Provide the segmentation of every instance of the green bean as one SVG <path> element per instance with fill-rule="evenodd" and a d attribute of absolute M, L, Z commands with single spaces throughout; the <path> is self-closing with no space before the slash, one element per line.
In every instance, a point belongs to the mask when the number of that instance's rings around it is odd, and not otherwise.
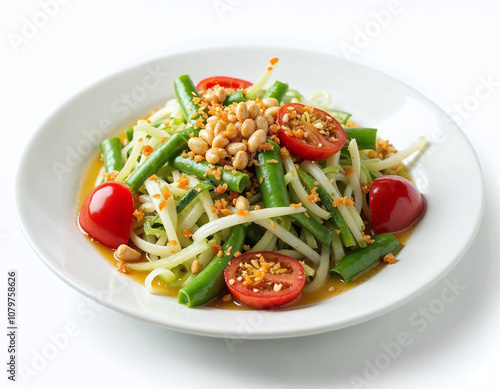
<path fill-rule="evenodd" d="M 351 139 L 355 138 L 358 146 L 358 150 L 366 150 L 364 149 L 376 150 L 376 142 L 377 130 L 372 128 L 367 128 L 349 127 L 344 129 L 347 137 L 346 147 Z"/>
<path fill-rule="evenodd" d="M 186 121 L 194 126 L 195 126 L 202 115 L 199 111 L 200 107 L 193 100 L 193 98 L 197 97 L 199 98 L 200 96 L 194 84 L 189 75 L 182 75 L 174 80 L 174 87 L 177 98 L 185 117 Z"/>
<path fill-rule="evenodd" d="M 250 223 L 246 228 L 246 236 L 249 241 L 252 245 L 255 245 L 261 239 L 264 234 L 266 230 L 258 225 L 254 223 Z"/>
<path fill-rule="evenodd" d="M 273 146 L 273 149 L 257 152 L 255 158 L 257 162 L 255 169 L 260 191 L 261 192 L 264 204 L 267 208 L 276 207 L 289 206 L 290 202 L 286 188 L 284 179 L 283 166 L 280 153 L 280 149 L 278 145 L 271 141 L 267 142 Z M 317 240 L 326 245 L 330 244 L 333 232 L 311 217 L 308 217 L 303 213 L 290 215 L 290 216 L 299 226 L 308 230 Z"/>
<path fill-rule="evenodd" d="M 302 102 L 303 96 L 298 91 L 291 89 L 289 89 L 283 98 L 283 102 L 284 104 L 288 104 L 292 102 L 290 101 L 295 98 L 296 99 L 300 102 L 301 100 Z"/>
<path fill-rule="evenodd" d="M 243 225 L 237 225 L 232 227 L 229 235 L 222 248 L 222 257 L 215 255 L 211 262 L 189 283 L 180 290 L 178 296 L 178 302 L 189 307 L 199 306 L 205 304 L 214 298 L 218 296 L 225 286 L 224 277 L 224 270 L 229 262 L 233 257 L 236 252 L 241 251 L 245 240 L 246 230 Z"/>
<path fill-rule="evenodd" d="M 235 102 L 237 103 L 246 101 L 246 98 L 244 93 L 243 90 L 239 90 L 239 91 L 234 92 L 227 95 L 226 99 L 223 104 L 223 105 L 227 106 L 232 104 Z"/>
<path fill-rule="evenodd" d="M 187 147 L 187 141 L 190 139 L 189 134 L 193 132 L 193 128 L 191 128 L 175 133 L 158 146 L 141 165 L 140 164 L 125 182 L 130 188 L 133 193 L 137 192 L 146 179 L 157 172 L 163 165 Z"/>
<path fill-rule="evenodd" d="M 188 74 L 174 79 L 174 87 L 176 95 L 187 122 L 194 126 L 175 133 L 158 146 L 149 156 L 131 175 L 125 183 L 131 188 L 132 193 L 135 193 L 142 185 L 146 179 L 156 172 L 171 159 L 188 147 L 187 144 L 191 134 L 198 135 L 199 131 L 197 127 L 199 118 L 203 118 L 199 112 L 199 106 L 193 102 L 193 98 L 200 96 Z"/>
<path fill-rule="evenodd" d="M 357 248 L 345 257 L 334 267 L 330 271 L 330 273 L 338 273 L 346 282 L 350 282 L 374 266 L 386 255 L 390 253 L 395 254 L 402 246 L 395 236 L 389 233 L 383 233 L 373 237 L 374 242 L 362 248 Z"/>
<path fill-rule="evenodd" d="M 105 170 L 107 173 L 111 173 L 115 171 L 119 171 L 123 168 L 123 163 L 121 153 L 121 148 L 122 148 L 120 140 L 118 137 L 110 137 L 101 142 L 100 146 L 104 162 Z"/>
<path fill-rule="evenodd" d="M 178 202 L 176 206 L 176 209 L 177 215 L 196 198 L 199 194 L 205 190 L 210 189 L 214 189 L 214 185 L 209 180 L 202 182 L 198 184 L 182 197 Z"/>
<path fill-rule="evenodd" d="M 339 123 L 344 125 L 347 124 L 348 121 L 352 114 L 343 111 L 331 109 L 325 109 L 326 113 L 327 112 L 335 118 Z"/>
<path fill-rule="evenodd" d="M 223 166 L 217 165 L 211 165 L 205 160 L 197 162 L 190 158 L 179 155 L 169 162 L 178 169 L 189 174 L 192 174 L 202 179 L 207 179 L 212 181 L 217 185 L 227 184 L 230 190 L 240 193 L 244 190 L 249 180 L 249 176 L 246 174 L 236 170 L 225 170 Z"/>
<path fill-rule="evenodd" d="M 333 206 L 331 197 L 324 188 L 316 184 L 316 181 L 308 174 L 302 169 L 298 169 L 297 171 L 301 180 L 306 186 L 310 190 L 316 187 L 316 191 L 320 198 L 320 199 L 326 210 L 332 214 L 332 219 L 331 219 L 334 224 L 336 229 L 340 230 L 340 235 L 345 246 L 347 247 L 356 246 L 356 242 L 348 226 L 337 208 Z"/>
<path fill-rule="evenodd" d="M 268 89 L 262 97 L 262 99 L 269 98 L 274 98 L 278 100 L 278 102 L 281 102 L 288 90 L 288 84 L 280 82 L 281 81 L 275 81 L 273 85 Z"/>

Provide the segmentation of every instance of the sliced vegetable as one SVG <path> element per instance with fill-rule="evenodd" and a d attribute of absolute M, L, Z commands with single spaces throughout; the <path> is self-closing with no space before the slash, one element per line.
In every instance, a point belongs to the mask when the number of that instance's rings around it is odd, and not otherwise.
<path fill-rule="evenodd" d="M 198 184 L 187 193 L 180 199 L 176 205 L 176 209 L 177 215 L 196 198 L 199 194 L 205 190 L 214 189 L 215 187 L 212 182 L 207 180 L 202 182 Z"/>
<path fill-rule="evenodd" d="M 258 309 L 269 309 L 290 303 L 298 297 L 304 287 L 306 279 L 303 266 L 295 258 L 273 252 L 265 251 L 246 253 L 230 261 L 224 273 L 224 278 L 227 286 L 232 295 L 240 302 L 250 307 Z"/>
<path fill-rule="evenodd" d="M 373 237 L 374 242 L 365 247 L 356 249 L 341 260 L 335 267 L 330 270 L 330 273 L 338 273 L 346 282 L 350 282 L 371 268 L 387 254 L 395 254 L 402 246 L 398 240 L 394 236 L 389 233 L 385 233 Z"/>
<path fill-rule="evenodd" d="M 121 148 L 122 148 L 120 140 L 118 137 L 112 137 L 104 140 L 100 145 L 104 162 L 105 170 L 106 172 L 110 173 L 114 171 L 119 171 L 123 168 L 123 163 L 121 155 Z"/>
<path fill-rule="evenodd" d="M 392 175 L 377 178 L 372 182 L 369 195 L 369 203 L 373 226 L 375 234 L 379 234 L 385 232 L 397 233 L 405 230 L 412 226 L 422 215 L 425 209 L 425 199 L 412 182 L 400 176 Z"/>
<path fill-rule="evenodd" d="M 89 236 L 103 244 L 112 248 L 116 248 L 121 244 L 127 244 L 133 219 L 134 206 L 134 202 L 132 194 L 129 188 L 124 184 L 114 181 L 110 181 L 99 185 L 92 190 L 83 203 L 79 216 L 79 223 L 81 227 Z"/>
<path fill-rule="evenodd" d="M 366 150 L 364 149 L 376 150 L 376 142 L 377 130 L 372 128 L 348 127 L 344 129 L 346 134 L 347 142 L 354 138 L 356 139 L 359 150 Z"/>
<path fill-rule="evenodd" d="M 130 188 L 133 193 L 137 192 L 147 178 L 158 172 L 161 167 L 168 161 L 177 155 L 187 147 L 187 141 L 190 139 L 189 134 L 194 132 L 194 129 L 190 128 L 178 132 L 171 136 L 158 146 L 141 165 L 140 164 L 125 182 Z"/>
<path fill-rule="evenodd" d="M 192 98 L 198 97 L 199 99 L 200 96 L 189 75 L 182 75 L 174 80 L 174 87 L 176 95 L 182 110 L 184 114 L 185 120 L 190 123 L 198 130 L 197 124 L 200 118 L 203 120 L 203 118 L 199 110 L 200 109 L 199 105 L 194 102 Z M 198 134 L 196 132 L 195 136 Z"/>
<path fill-rule="evenodd" d="M 179 155 L 171 161 L 173 166 L 187 173 L 195 175 L 202 179 L 209 179 L 218 185 L 227 184 L 230 190 L 240 193 L 244 190 L 249 180 L 249 176 L 246 174 L 236 170 L 232 171 L 226 170 L 221 166 L 215 166 L 215 168 L 205 160 L 204 161 L 196 162 L 190 158 Z"/>
<path fill-rule="evenodd" d="M 280 103 L 283 99 L 288 90 L 288 84 L 280 82 L 281 81 L 275 81 L 271 87 L 266 91 L 262 97 L 262 99 L 269 98 L 274 98 L 278 100 Z"/>
<path fill-rule="evenodd" d="M 249 87 L 253 84 L 251 82 L 241 79 L 224 76 L 214 76 L 203 79 L 197 84 L 196 88 L 198 91 L 202 90 L 206 90 L 215 86 L 218 85 L 225 88 L 244 89 Z"/>
<path fill-rule="evenodd" d="M 187 148 L 187 144 L 191 134 L 197 136 L 199 132 L 200 121 L 205 121 L 199 111 L 199 106 L 193 100 L 194 97 L 200 97 L 192 81 L 188 75 L 182 75 L 174 80 L 174 87 L 176 95 L 187 122 L 192 124 L 192 127 L 175 133 L 158 146 L 149 156 L 144 163 L 140 164 L 127 180 L 126 183 L 134 193 L 140 188 L 146 179 L 156 172 L 168 161 L 176 156 L 183 150 Z"/>
<path fill-rule="evenodd" d="M 345 131 L 337 120 L 327 113 L 321 110 L 298 103 L 292 103 L 282 106 L 278 114 L 278 123 L 280 127 L 278 135 L 283 145 L 287 147 L 291 154 L 297 157 L 310 160 L 320 160 L 328 158 L 341 150 L 347 139 Z"/>
<path fill-rule="evenodd" d="M 290 202 L 284 179 L 283 166 L 280 152 L 280 148 L 275 142 L 269 141 L 267 142 L 273 146 L 273 149 L 257 152 L 255 158 L 257 162 L 255 169 L 257 179 L 259 183 L 259 189 L 263 199 L 264 205 L 268 208 L 289 206 Z M 307 217 L 304 213 L 296 214 L 290 216 L 298 225 L 308 230 L 317 240 L 326 245 L 330 245 L 331 237 L 333 232 L 311 217 Z"/>
<path fill-rule="evenodd" d="M 214 298 L 218 296 L 224 287 L 224 278 L 223 273 L 228 263 L 233 257 L 235 253 L 241 251 L 244 243 L 246 231 L 244 225 L 237 225 L 232 227 L 229 237 L 225 242 L 222 248 L 222 256 L 215 255 L 207 267 L 200 272 L 191 282 L 180 290 L 178 296 L 179 303 L 188 305 L 190 307 L 205 304 Z"/>

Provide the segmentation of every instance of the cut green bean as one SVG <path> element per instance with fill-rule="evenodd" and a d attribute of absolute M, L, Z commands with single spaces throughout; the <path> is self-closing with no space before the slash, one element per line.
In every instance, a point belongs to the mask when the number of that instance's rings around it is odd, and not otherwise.
<path fill-rule="evenodd" d="M 347 138 L 346 146 L 348 145 L 350 140 L 354 138 L 356 139 L 357 145 L 359 150 L 366 150 L 364 149 L 376 150 L 376 143 L 377 129 L 369 128 L 347 127 L 345 131 Z"/>
<path fill-rule="evenodd" d="M 178 296 L 178 302 L 189 307 L 199 306 L 205 304 L 214 298 L 218 296 L 225 286 L 224 277 L 224 271 L 227 265 L 233 257 L 236 252 L 241 251 L 245 240 L 246 230 L 243 225 L 237 225 L 232 227 L 229 235 L 222 248 L 222 256 L 215 255 L 211 262 L 189 283 L 180 290 Z"/>
<path fill-rule="evenodd" d="M 230 190 L 240 193 L 244 190 L 249 180 L 249 176 L 246 174 L 236 170 L 225 170 L 223 166 L 211 165 L 205 160 L 196 163 L 192 158 L 179 156 L 178 154 L 171 162 L 174 167 L 186 173 L 194 175 L 202 179 L 211 180 L 217 185 L 227 184 Z"/>
<path fill-rule="evenodd" d="M 266 208 L 289 206 L 290 202 L 286 188 L 284 179 L 283 166 L 279 146 L 272 141 L 268 141 L 274 148 L 257 152 L 255 158 L 257 162 L 255 169 L 260 191 Z M 299 226 L 306 229 L 320 242 L 326 245 L 330 244 L 333 232 L 317 221 L 313 218 L 307 216 L 303 213 L 289 215 Z"/>
<path fill-rule="evenodd" d="M 215 188 L 211 181 L 206 180 L 198 184 L 182 197 L 178 202 L 176 206 L 176 211 L 178 215 L 186 206 L 187 206 L 201 193 L 206 190 L 213 189 Z"/>
<path fill-rule="evenodd" d="M 266 231 L 265 229 L 261 227 L 254 223 L 250 223 L 246 228 L 246 236 L 249 241 L 252 245 L 255 245 L 262 237 Z"/>
<path fill-rule="evenodd" d="M 262 99 L 269 98 L 274 98 L 278 100 L 280 103 L 283 99 L 288 90 L 288 84 L 280 82 L 281 81 L 275 81 L 273 85 L 268 89 L 262 97 Z"/>
<path fill-rule="evenodd" d="M 383 233 L 373 237 L 374 242 L 362 248 L 357 248 L 345 257 L 334 267 L 330 271 L 330 273 L 335 273 L 340 275 L 346 282 L 350 282 L 370 269 L 375 265 L 386 255 L 391 253 L 395 254 L 402 246 L 395 236 L 389 233 Z"/>
<path fill-rule="evenodd" d="M 174 87 L 177 98 L 185 117 L 186 121 L 196 127 L 197 123 L 201 117 L 203 119 L 202 115 L 199 111 L 200 109 L 199 105 L 194 102 L 193 99 L 200 96 L 194 84 L 189 75 L 182 75 L 174 80 Z"/>
<path fill-rule="evenodd" d="M 316 181 L 308 174 L 302 169 L 298 169 L 297 171 L 301 180 L 306 186 L 310 190 L 316 187 L 316 191 L 320 198 L 320 199 L 326 210 L 332 214 L 332 221 L 337 229 L 340 231 L 340 235 L 345 246 L 348 247 L 356 246 L 356 242 L 347 224 L 337 208 L 332 205 L 333 201 L 331 197 L 323 187 L 316 185 Z"/>
<path fill-rule="evenodd" d="M 329 113 L 331 115 L 341 124 L 346 125 L 349 119 L 352 115 L 350 113 L 338 110 L 330 109 L 325 109 L 325 111 Z"/>
<path fill-rule="evenodd" d="M 171 136 L 158 146 L 141 165 L 140 164 L 125 182 L 130 188 L 133 193 L 137 192 L 147 178 L 156 173 L 156 172 L 171 159 L 177 155 L 183 150 L 187 148 L 187 141 L 190 139 L 189 134 L 193 132 L 193 128 L 191 128 L 178 132 Z"/>
<path fill-rule="evenodd" d="M 227 106 L 232 104 L 236 102 L 237 103 L 246 101 L 246 98 L 244 93 L 243 90 L 239 90 L 239 91 L 234 92 L 227 95 L 226 99 L 223 104 L 223 105 Z"/>
<path fill-rule="evenodd" d="M 184 75 L 174 79 L 174 87 L 178 101 L 187 122 L 192 124 L 193 126 L 184 130 L 175 133 L 158 146 L 149 156 L 131 175 L 125 183 L 131 188 L 132 193 L 135 193 L 142 185 L 146 179 L 156 172 L 171 159 L 188 147 L 187 144 L 191 134 L 198 135 L 199 131 L 197 127 L 199 119 L 204 119 L 198 111 L 200 107 L 192 101 L 194 97 L 200 97 L 192 81 L 188 75 Z"/>
<path fill-rule="evenodd" d="M 100 145 L 104 162 L 105 170 L 107 173 L 111 173 L 115 171 L 119 171 L 123 168 L 123 163 L 121 153 L 122 146 L 119 137 L 112 137 L 104 140 Z"/>

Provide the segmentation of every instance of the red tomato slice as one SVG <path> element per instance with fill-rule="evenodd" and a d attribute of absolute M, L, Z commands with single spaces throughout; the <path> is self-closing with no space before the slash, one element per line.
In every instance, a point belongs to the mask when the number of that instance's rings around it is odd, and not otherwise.
<path fill-rule="evenodd" d="M 338 152 L 343 146 L 347 139 L 345 131 L 337 120 L 324 111 L 297 103 L 293 103 L 282 106 L 278 114 L 278 123 L 280 127 L 278 134 L 282 145 L 286 146 L 290 153 L 295 156 L 303 159 L 312 160 L 320 160 L 328 158 Z M 306 117 L 305 112 L 309 115 L 310 122 L 299 119 L 298 115 L 303 119 Z M 322 129 L 313 125 L 322 126 Z"/>
<path fill-rule="evenodd" d="M 263 309 L 277 307 L 291 302 L 299 296 L 305 284 L 306 279 L 303 267 L 297 260 L 288 256 L 266 251 L 259 252 L 249 252 L 231 260 L 225 270 L 224 276 L 227 287 L 233 296 L 242 303 L 252 308 Z"/>
<path fill-rule="evenodd" d="M 206 90 L 213 87 L 213 86 L 218 85 L 225 88 L 242 89 L 247 88 L 253 84 L 248 81 L 236 78 L 229 77 L 223 76 L 214 76 L 212 77 L 206 78 L 200 81 L 196 87 L 197 90 Z"/>
<path fill-rule="evenodd" d="M 377 178 L 372 182 L 369 195 L 369 204 L 371 212 L 372 222 L 375 234 L 385 233 L 386 232 L 395 233 L 403 231 L 412 226 L 422 215 L 425 209 L 425 199 L 412 182 L 402 177 L 394 175 L 390 175 Z"/>
<path fill-rule="evenodd" d="M 111 181 L 101 184 L 92 190 L 85 200 L 79 215 L 79 223 L 82 229 L 93 238 L 99 242 L 112 248 L 116 248 L 121 244 L 127 244 L 133 219 L 134 205 L 133 195 L 128 187 L 120 182 Z"/>

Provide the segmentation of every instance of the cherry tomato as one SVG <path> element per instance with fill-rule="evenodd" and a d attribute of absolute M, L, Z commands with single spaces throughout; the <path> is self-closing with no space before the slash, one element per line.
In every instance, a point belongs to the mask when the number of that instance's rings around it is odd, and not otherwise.
<path fill-rule="evenodd" d="M 225 270 L 224 276 L 227 287 L 233 296 L 242 303 L 252 308 L 263 309 L 277 307 L 291 302 L 297 298 L 304 287 L 306 278 L 303 267 L 297 260 L 291 257 L 273 252 L 262 251 L 260 252 L 249 252 L 231 260 Z"/>
<path fill-rule="evenodd" d="M 200 81 L 196 87 L 197 90 L 206 90 L 216 85 L 226 88 L 243 89 L 247 88 L 253 84 L 245 80 L 230 77 L 222 76 L 214 76 L 212 77 L 206 78 Z"/>
<path fill-rule="evenodd" d="M 111 181 L 101 184 L 92 190 L 85 200 L 79 215 L 79 223 L 82 229 L 93 238 L 99 242 L 112 248 L 116 248 L 121 244 L 127 244 L 133 219 L 134 205 L 133 195 L 128 187 L 120 182 Z"/>
<path fill-rule="evenodd" d="M 369 204 L 371 212 L 372 222 L 375 234 L 385 233 L 386 232 L 395 233 L 403 231 L 409 228 L 420 218 L 424 211 L 425 207 L 425 199 L 412 182 L 402 177 L 394 175 L 389 175 L 377 178 L 372 182 L 369 195 Z"/>
<path fill-rule="evenodd" d="M 345 131 L 337 120 L 324 111 L 297 103 L 293 103 L 282 106 L 278 113 L 278 123 L 280 127 L 278 135 L 282 145 L 286 146 L 290 153 L 295 156 L 303 159 L 314 160 L 320 160 L 328 158 L 338 152 L 343 146 L 347 139 Z M 310 120 L 304 120 L 308 115 Z"/>

